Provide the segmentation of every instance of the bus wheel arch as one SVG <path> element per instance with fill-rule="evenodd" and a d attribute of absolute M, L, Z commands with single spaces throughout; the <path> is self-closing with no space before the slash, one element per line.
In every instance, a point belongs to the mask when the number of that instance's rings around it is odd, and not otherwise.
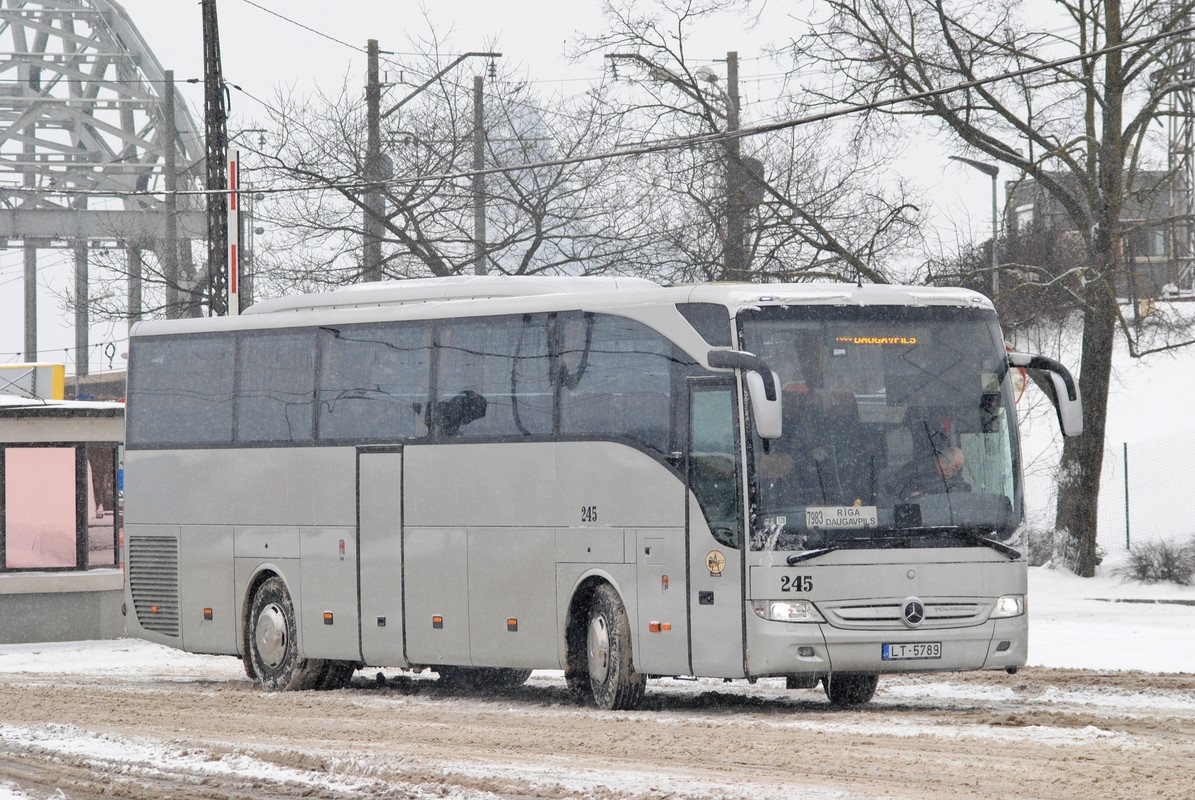
<path fill-rule="evenodd" d="M 567 615 L 565 633 L 565 679 L 570 692 L 580 699 L 591 698 L 591 688 L 586 659 L 586 636 L 590 609 L 597 586 L 606 583 L 601 576 L 591 575 L 582 581 L 573 592 Z"/>
<path fill-rule="evenodd" d="M 279 575 L 265 571 L 254 580 L 249 597 L 245 622 L 246 658 L 258 683 L 270 690 L 295 690 L 315 688 L 325 676 L 325 665 L 320 661 L 301 657 L 298 646 L 298 621 L 290 594 L 283 579 Z"/>
<path fill-rule="evenodd" d="M 579 660 L 570 652 L 569 670 L 565 672 L 575 692 L 587 678 L 592 699 L 598 707 L 610 710 L 623 710 L 638 707 L 643 697 L 646 677 L 634 670 L 631 629 L 625 607 L 617 590 L 607 581 L 595 581 L 589 589 L 587 601 L 581 608 L 583 613 L 569 615 L 583 624 L 583 637 L 576 634 L 576 624 L 570 626 L 569 647 L 572 652 L 579 645 L 583 646 Z M 583 663 L 584 670 L 577 669 Z"/>
<path fill-rule="evenodd" d="M 262 569 L 251 578 L 244 594 L 240 619 L 240 651 L 245 673 L 250 680 L 258 681 L 258 676 L 253 665 L 252 650 L 252 641 L 253 629 L 251 612 L 255 595 L 262 584 L 267 580 L 273 577 L 281 577 L 275 572 L 268 569 Z"/>

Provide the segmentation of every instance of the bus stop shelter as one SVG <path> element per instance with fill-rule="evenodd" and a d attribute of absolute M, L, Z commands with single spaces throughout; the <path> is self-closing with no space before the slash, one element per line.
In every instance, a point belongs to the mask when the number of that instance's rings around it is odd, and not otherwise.
<path fill-rule="evenodd" d="M 42 400 L 0 395 L 0 643 L 83 640 L 120 637 L 125 629 L 119 607 L 122 601 L 120 461 L 124 422 L 124 403 Z"/>

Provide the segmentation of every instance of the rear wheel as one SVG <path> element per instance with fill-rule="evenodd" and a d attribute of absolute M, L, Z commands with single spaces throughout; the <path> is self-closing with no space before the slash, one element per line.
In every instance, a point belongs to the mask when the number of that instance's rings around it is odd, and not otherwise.
<path fill-rule="evenodd" d="M 635 673 L 632 664 L 631 632 L 624 607 L 616 591 L 609 584 L 603 584 L 595 590 L 590 608 L 586 637 L 586 659 L 592 693 L 597 707 L 608 709 L 629 709 L 638 706 L 643 697 L 645 682 L 644 676 Z"/>
<path fill-rule="evenodd" d="M 325 668 L 323 662 L 299 657 L 297 643 L 297 626 L 292 602 L 283 580 L 275 575 L 263 582 L 254 595 L 250 608 L 249 621 L 250 632 L 248 657 L 256 680 L 264 687 L 273 690 L 294 690 L 315 688 L 323 676 Z"/>
<path fill-rule="evenodd" d="M 833 673 L 823 678 L 823 684 L 828 698 L 831 704 L 837 706 L 855 706 L 865 704 L 873 698 L 878 684 L 878 675 L 873 673 Z"/>
<path fill-rule="evenodd" d="M 317 689 L 334 690 L 346 688 L 350 685 L 352 677 L 357 667 L 356 663 L 344 661 L 325 661 L 323 672 L 319 679 Z"/>

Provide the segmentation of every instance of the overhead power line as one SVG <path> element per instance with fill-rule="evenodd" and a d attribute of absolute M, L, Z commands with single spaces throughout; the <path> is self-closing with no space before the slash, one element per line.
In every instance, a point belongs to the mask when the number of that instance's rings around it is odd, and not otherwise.
<path fill-rule="evenodd" d="M 665 151 L 723 142 L 780 131 L 907 103 L 926 100 L 1030 75 L 1075 63 L 1100 58 L 1109 54 L 1195 33 L 1195 24 L 1185 27 L 1125 41 L 1099 49 L 963 82 L 886 99 L 847 105 L 812 114 L 742 127 L 734 131 L 675 137 L 599 152 L 513 165 L 416 176 L 401 176 L 379 181 L 358 180 L 293 186 L 255 187 L 254 191 L 266 194 L 280 194 L 327 190 L 356 191 L 380 185 L 404 185 L 432 181 L 445 181 L 578 164 L 616 158 L 636 157 Z M 150 190 L 104 191 L 7 187 L 9 195 L 46 194 L 108 197 L 163 196 L 164 192 Z M 200 196 L 219 192 L 219 190 L 183 190 L 178 195 Z"/>
<path fill-rule="evenodd" d="M 309 32 L 355 51 L 363 53 L 365 49 L 359 46 L 355 46 L 324 32 L 300 22 L 259 4 L 251 0 L 242 0 L 247 4 L 286 22 Z"/>

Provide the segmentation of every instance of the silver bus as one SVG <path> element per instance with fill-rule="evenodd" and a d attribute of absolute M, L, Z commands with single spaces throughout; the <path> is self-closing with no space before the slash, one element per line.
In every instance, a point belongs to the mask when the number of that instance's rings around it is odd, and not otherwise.
<path fill-rule="evenodd" d="M 786 678 L 790 688 L 823 687 L 835 705 L 868 702 L 882 673 L 1015 668 L 1025 664 L 1027 563 L 1013 379 L 1026 368 L 1042 370 L 1066 434 L 1080 431 L 1081 415 L 1076 383 L 1057 361 L 1007 351 L 990 301 L 966 290 L 890 286 L 705 284 L 663 287 L 637 278 L 463 277 L 370 284 L 259 303 L 238 317 L 142 322 L 129 343 L 126 455 L 127 625 L 129 634 L 194 652 L 241 657 L 248 675 L 269 689 L 339 688 L 362 666 L 426 669 L 460 685 L 518 685 L 535 669 L 562 670 L 569 687 L 605 708 L 634 708 L 653 677 Z"/>

